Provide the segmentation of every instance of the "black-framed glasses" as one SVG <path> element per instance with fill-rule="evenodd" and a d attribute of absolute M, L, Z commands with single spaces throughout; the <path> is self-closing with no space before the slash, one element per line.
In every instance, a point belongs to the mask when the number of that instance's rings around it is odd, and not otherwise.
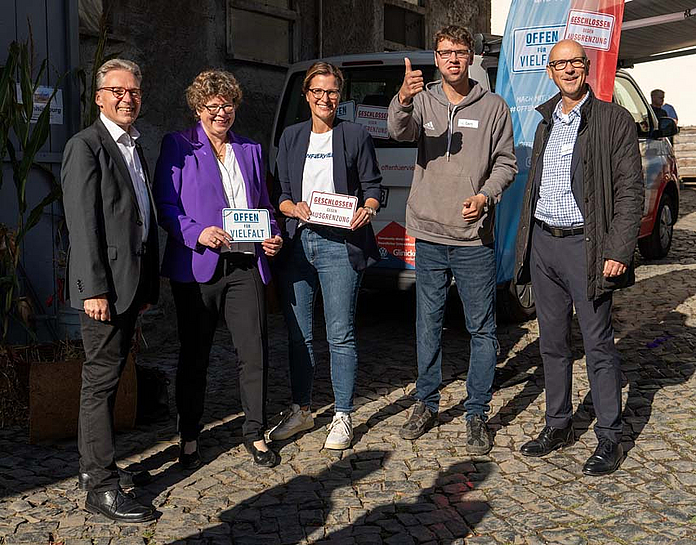
<path fill-rule="evenodd" d="M 340 96 L 340 90 L 336 89 L 330 89 L 312 88 L 308 90 L 312 95 L 315 99 L 320 100 L 326 94 L 330 100 L 337 100 Z"/>
<path fill-rule="evenodd" d="M 564 70 L 569 63 L 573 68 L 586 68 L 587 57 L 577 57 L 572 59 L 562 59 L 551 61 L 547 65 L 558 71 Z"/>
<path fill-rule="evenodd" d="M 459 50 L 437 50 L 436 52 L 440 58 L 444 59 L 448 59 L 452 57 L 452 55 L 459 59 L 467 58 L 471 55 L 471 51 L 467 49 L 461 49 Z"/>
<path fill-rule="evenodd" d="M 233 113 L 236 107 L 232 104 L 227 103 L 225 104 L 220 104 L 202 105 L 207 110 L 209 114 L 214 115 L 218 113 L 222 110 L 224 113 L 229 115 Z"/>
<path fill-rule="evenodd" d="M 102 87 L 97 90 L 108 90 L 113 94 L 116 99 L 123 99 L 126 93 L 130 93 L 131 97 L 135 100 L 140 100 L 142 97 L 142 93 L 141 89 L 135 88 L 130 89 L 122 87 Z"/>

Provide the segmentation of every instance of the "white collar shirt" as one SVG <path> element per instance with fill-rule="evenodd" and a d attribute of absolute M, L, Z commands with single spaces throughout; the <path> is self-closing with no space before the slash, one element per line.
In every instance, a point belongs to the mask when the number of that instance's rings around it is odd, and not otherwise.
<path fill-rule="evenodd" d="M 117 145 L 123 157 L 128 169 L 136 197 L 139 210 L 141 217 L 143 230 L 142 237 L 143 242 L 147 241 L 150 225 L 151 206 L 149 194 L 146 183 L 146 176 L 136 148 L 136 141 L 141 134 L 131 125 L 128 132 L 101 113 L 100 118 L 111 136 Z"/>
<path fill-rule="evenodd" d="M 231 143 L 225 143 L 225 155 L 224 162 L 218 158 L 217 161 L 221 176 L 223 188 L 226 195 L 229 207 L 235 209 L 247 209 L 248 205 L 246 193 L 246 187 L 242 173 Z M 241 242 L 237 243 L 232 243 L 229 251 L 250 254 L 255 254 L 255 247 L 254 243 L 248 243 Z"/>

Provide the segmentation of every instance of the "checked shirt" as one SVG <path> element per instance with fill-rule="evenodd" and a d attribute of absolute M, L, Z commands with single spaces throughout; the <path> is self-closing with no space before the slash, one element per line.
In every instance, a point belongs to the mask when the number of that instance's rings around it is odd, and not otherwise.
<path fill-rule="evenodd" d="M 582 214 L 578 207 L 572 192 L 571 183 L 571 165 L 574 148 L 581 119 L 580 109 L 589 97 L 589 92 L 583 98 L 567 115 L 562 112 L 562 100 L 559 100 L 553 113 L 553 125 L 544 154 L 540 193 L 534 216 L 548 225 L 561 228 L 568 228 L 582 226 L 584 222 Z"/>

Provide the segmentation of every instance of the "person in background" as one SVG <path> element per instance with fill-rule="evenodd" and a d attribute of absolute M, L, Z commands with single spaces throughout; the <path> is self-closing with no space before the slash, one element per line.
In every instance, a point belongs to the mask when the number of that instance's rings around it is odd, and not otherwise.
<path fill-rule="evenodd" d="M 335 401 L 335 415 L 330 425 L 324 447 L 331 449 L 347 449 L 353 438 L 352 418 L 354 388 L 358 362 L 356 346 L 355 321 L 358 292 L 363 271 L 380 258 L 371 223 L 379 207 L 381 176 L 372 139 L 361 125 L 337 119 L 336 114 L 344 81 L 342 72 L 332 64 L 317 61 L 308 69 L 303 84 L 303 92 L 311 110 L 311 117 L 308 121 L 285 128 L 280 140 L 277 161 L 281 192 L 279 208 L 285 216 L 289 242 L 287 261 L 283 265 L 281 281 L 284 311 L 289 332 L 289 357 L 292 404 L 269 434 L 271 440 L 283 440 L 312 427 L 311 398 L 315 360 L 313 348 L 313 313 L 316 296 L 321 288 L 330 355 L 331 375 Z M 310 223 L 312 213 L 308 204 L 313 190 L 358 197 L 358 207 L 348 229 Z"/>
<path fill-rule="evenodd" d="M 677 114 L 673 106 L 664 102 L 665 94 L 663 90 L 659 89 L 655 89 L 651 91 L 651 106 L 655 112 L 656 116 L 659 118 L 664 117 L 668 117 L 674 120 L 678 126 L 678 119 Z"/>
<path fill-rule="evenodd" d="M 399 434 L 406 439 L 417 439 L 437 422 L 442 378 L 442 335 L 447 289 L 452 275 L 464 308 L 467 328 L 471 336 L 467 386 L 466 414 L 467 452 L 478 455 L 487 453 L 493 448 L 487 422 L 498 349 L 495 314 L 496 268 L 494 237 L 494 212 L 503 192 L 512 182 L 517 171 L 510 111 L 502 98 L 490 92 L 469 77 L 469 67 L 474 61 L 474 39 L 466 28 L 448 25 L 437 32 L 434 39 L 434 60 L 442 79 L 424 86 L 422 71 L 413 69 L 406 57 L 404 82 L 388 108 L 388 132 L 396 141 L 418 141 L 418 155 L 406 211 L 406 225 L 408 234 L 416 238 L 417 360 L 416 404 Z"/>
<path fill-rule="evenodd" d="M 202 464 L 198 438 L 201 431 L 210 352 L 219 316 L 222 311 L 237 352 L 241 400 L 245 418 L 243 427 L 244 445 L 257 465 L 271 467 L 277 463 L 277 456 L 265 443 L 267 370 L 268 366 L 267 328 L 264 285 L 271 281 L 267 258 L 276 255 L 282 246 L 282 239 L 274 218 L 264 178 L 266 172 L 259 144 L 237 134 L 231 130 L 242 96 L 242 90 L 231 72 L 208 70 L 199 73 L 186 92 L 187 101 L 198 121 L 192 128 L 164 136 L 155 174 L 154 193 L 160 224 L 168 234 L 161 270 L 162 275 L 169 278 L 176 307 L 180 351 L 176 377 L 176 400 L 181 440 L 179 462 L 184 469 L 195 469 Z M 234 242 L 222 226 L 222 212 L 224 208 L 269 210 L 272 235 L 261 243 Z"/>
<path fill-rule="evenodd" d="M 612 294 L 614 290 L 634 284 L 633 257 L 639 231 L 643 202 L 642 167 L 635 122 L 627 110 L 615 104 L 597 99 L 586 81 L 590 67 L 584 48 L 573 40 L 561 40 L 550 51 L 547 73 L 559 90 L 559 94 L 537 108 L 542 117 L 536 132 L 516 243 L 516 279 L 519 284 L 533 283 L 539 328 L 539 347 L 544 370 L 546 401 L 545 425 L 539 436 L 522 445 L 521 451 L 524 456 L 539 457 L 573 443 L 572 400 L 573 354 L 570 345 L 573 310 L 577 316 L 583 340 L 591 395 L 597 420 L 594 430 L 598 441 L 595 451 L 584 464 L 583 473 L 593 476 L 608 474 L 616 470 L 623 459 L 621 408 L 621 368 L 612 325 Z"/>
<path fill-rule="evenodd" d="M 98 119 L 89 127 L 73 136 L 66 144 L 61 172 L 65 218 L 69 233 L 68 292 L 72 307 L 79 310 L 85 361 L 83 365 L 78 428 L 78 447 L 80 455 L 79 487 L 88 490 L 85 506 L 88 511 L 101 514 L 114 521 L 129 523 L 146 522 L 155 518 L 154 508 L 139 504 L 132 494 L 124 493 L 123 488 L 144 484 L 150 479 L 147 473 L 129 473 L 116 466 L 113 410 L 120 377 L 128 358 L 138 316 L 158 300 L 159 289 L 157 229 L 148 171 L 143 152 L 137 141 L 140 135 L 133 125 L 140 112 L 142 96 L 140 68 L 132 61 L 112 58 L 97 70 L 95 101 L 100 111 Z"/>

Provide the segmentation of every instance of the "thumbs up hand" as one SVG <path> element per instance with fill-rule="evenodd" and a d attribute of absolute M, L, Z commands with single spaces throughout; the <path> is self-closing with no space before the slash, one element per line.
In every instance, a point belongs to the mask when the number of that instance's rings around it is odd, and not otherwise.
<path fill-rule="evenodd" d="M 399 92 L 399 100 L 402 105 L 407 105 L 411 103 L 414 96 L 423 90 L 424 86 L 422 70 L 412 70 L 410 59 L 406 57 L 404 58 L 405 68 L 405 74 L 403 82 Z"/>

